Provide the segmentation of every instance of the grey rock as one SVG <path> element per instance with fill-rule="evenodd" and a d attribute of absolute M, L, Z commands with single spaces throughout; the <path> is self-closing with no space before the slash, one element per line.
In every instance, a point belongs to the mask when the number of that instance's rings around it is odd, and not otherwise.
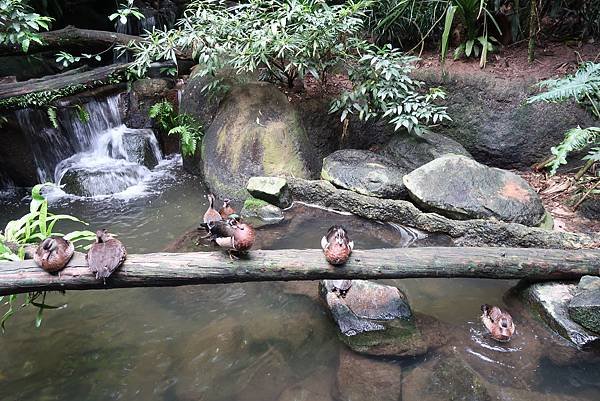
<path fill-rule="evenodd" d="M 87 197 L 103 195 L 109 195 L 121 192 L 130 187 L 139 183 L 149 173 L 146 168 L 136 164 L 130 163 L 120 163 L 118 167 L 104 166 L 95 169 L 72 167 L 65 170 L 59 181 L 59 185 L 63 186 L 63 189 L 66 193 L 78 196 Z"/>
<path fill-rule="evenodd" d="M 363 280 L 352 280 L 352 285 L 343 298 L 338 291 L 333 291 L 335 280 L 325 280 L 320 283 L 319 289 L 320 297 L 328 308 L 339 329 L 338 335 L 343 342 L 354 351 L 365 354 L 374 355 L 411 356 L 424 354 L 432 346 L 437 346 L 443 342 L 439 336 L 431 334 L 437 329 L 436 323 L 429 320 L 414 317 L 404 294 L 397 288 Z M 424 333 L 421 329 L 426 326 L 432 333 Z"/>
<path fill-rule="evenodd" d="M 381 149 L 380 153 L 390 159 L 398 166 L 409 171 L 409 172 L 439 157 L 449 154 L 454 154 L 472 157 L 464 147 L 454 140 L 433 132 L 425 132 L 418 136 L 409 134 L 405 132 L 399 132 L 391 138 L 389 142 Z"/>
<path fill-rule="evenodd" d="M 464 156 L 448 155 L 436 159 L 417 169 L 404 177 L 404 183 L 412 199 L 426 210 L 433 211 L 451 218 L 460 219 L 479 218 L 496 219 L 501 221 L 518 223 L 530 226 L 538 226 L 544 217 L 545 211 L 542 203 L 536 192 L 520 177 L 513 173 L 495 168 L 490 168 Z"/>
<path fill-rule="evenodd" d="M 289 103 L 287 97 L 272 84 L 262 83 L 252 83 L 232 88 L 220 104 L 217 114 L 207 130 L 201 147 L 203 172 L 206 184 L 220 198 L 226 197 L 239 200 L 245 198 L 247 193 L 245 187 L 250 177 L 259 176 L 273 176 L 288 175 L 307 178 L 311 172 L 304 156 L 310 153 L 311 147 L 305 132 L 300 125 L 297 113 Z"/>
<path fill-rule="evenodd" d="M 397 166 L 388 158 L 366 150 L 345 149 L 334 152 L 323 160 L 323 167 L 321 173 L 321 178 L 331 182 L 336 186 L 369 196 L 375 196 L 385 198 L 401 198 L 406 197 L 406 190 L 401 178 L 409 171 Z"/>
<path fill-rule="evenodd" d="M 260 220 L 265 223 L 276 223 L 284 219 L 283 211 L 278 207 L 261 200 L 253 198 L 248 198 L 245 202 L 240 214 L 244 219 L 255 219 Z M 258 225 L 264 225 L 263 223 Z"/>
<path fill-rule="evenodd" d="M 466 72 L 442 75 L 439 71 L 416 71 L 417 78 L 424 80 L 426 84 L 433 86 L 443 85 L 448 95 L 445 102 L 452 121 L 446 121 L 437 128 L 438 132 L 455 140 L 463 145 L 476 160 L 491 166 L 509 169 L 526 169 L 550 155 L 550 148 L 561 142 L 567 130 L 578 125 L 585 126 L 597 126 L 599 122 L 594 120 L 591 114 L 574 102 L 566 102 L 558 104 L 540 102 L 532 104 L 525 104 L 525 100 L 537 91 L 534 77 L 507 79 L 503 77 L 493 78 L 490 74 Z M 576 156 L 572 160 L 580 160 Z"/>
<path fill-rule="evenodd" d="M 583 202 L 581 204 L 578 209 L 580 214 L 585 217 L 592 220 L 600 220 L 600 198 L 593 198 L 587 199 Z"/>
<path fill-rule="evenodd" d="M 535 283 L 528 287 L 524 292 L 524 296 L 530 306 L 545 322 L 550 327 L 563 337 L 570 341 L 578 347 L 582 348 L 595 345 L 600 344 L 600 336 L 590 332 L 580 325 L 573 321 L 569 315 L 568 306 L 576 291 L 576 285 L 557 282 L 548 282 L 546 283 Z"/>
<path fill-rule="evenodd" d="M 161 156 L 159 146 L 152 130 L 146 129 L 127 129 L 123 135 L 123 149 L 125 152 L 126 159 L 131 162 L 142 165 L 150 169 L 154 168 L 162 157 Z M 113 154 L 112 158 L 118 158 L 118 154 Z"/>
<path fill-rule="evenodd" d="M 284 209 L 292 205 L 292 200 L 291 194 L 285 178 L 277 177 L 251 177 L 248 181 L 246 188 L 249 193 L 255 198 L 265 201 L 280 208 Z"/>
<path fill-rule="evenodd" d="M 570 317 L 576 322 L 587 329 L 599 335 L 600 335 L 600 277 L 584 276 L 575 290 L 575 294 L 569 303 L 568 308 Z"/>

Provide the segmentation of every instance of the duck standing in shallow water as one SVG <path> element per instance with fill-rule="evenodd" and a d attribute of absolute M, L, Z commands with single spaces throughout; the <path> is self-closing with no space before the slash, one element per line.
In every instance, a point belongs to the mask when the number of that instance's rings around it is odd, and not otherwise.
<path fill-rule="evenodd" d="M 333 265 L 340 265 L 345 263 L 349 258 L 354 246 L 354 242 L 350 240 L 344 227 L 335 225 L 329 228 L 326 236 L 322 237 L 321 242 L 325 257 L 328 262 Z"/>
<path fill-rule="evenodd" d="M 112 274 L 116 269 L 122 265 L 126 258 L 127 254 L 126 250 L 121 241 L 114 238 L 105 230 L 98 230 L 96 234 L 97 236 L 96 241 L 89 250 L 86 259 L 87 257 L 88 266 L 92 273 L 94 273 L 97 279 L 101 278 L 104 280 Z"/>
<path fill-rule="evenodd" d="M 72 243 L 60 237 L 50 237 L 43 240 L 38 246 L 33 256 L 35 263 L 46 271 L 51 273 L 62 270 L 67 264 L 73 255 L 74 253 L 74 247 Z"/>
<path fill-rule="evenodd" d="M 504 312 L 499 308 L 495 306 L 491 306 L 487 304 L 484 304 L 480 307 L 483 313 L 481 317 L 483 323 L 493 339 L 500 342 L 509 342 L 515 331 L 515 327 L 511 315 L 506 312 Z"/>
<path fill-rule="evenodd" d="M 229 218 L 230 215 L 236 214 L 236 210 L 230 205 L 231 201 L 231 200 L 227 198 L 223 200 L 223 205 L 221 209 L 219 211 L 221 218 L 225 220 L 225 219 Z"/>
<path fill-rule="evenodd" d="M 256 236 L 254 228 L 250 225 L 239 221 L 239 216 L 233 214 L 226 220 L 216 221 L 207 224 L 208 235 L 217 245 L 227 250 L 231 258 L 235 258 L 232 252 L 246 252 L 253 246 Z"/>

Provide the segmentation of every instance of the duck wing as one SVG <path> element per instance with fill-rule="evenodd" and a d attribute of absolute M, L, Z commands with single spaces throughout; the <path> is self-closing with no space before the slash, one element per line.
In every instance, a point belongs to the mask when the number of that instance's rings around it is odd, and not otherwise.
<path fill-rule="evenodd" d="M 88 266 L 91 272 L 95 274 L 97 278 L 108 278 L 116 269 L 122 265 L 126 258 L 126 249 L 120 241 L 115 239 L 110 239 L 110 240 L 100 243 L 93 244 L 87 255 Z"/>

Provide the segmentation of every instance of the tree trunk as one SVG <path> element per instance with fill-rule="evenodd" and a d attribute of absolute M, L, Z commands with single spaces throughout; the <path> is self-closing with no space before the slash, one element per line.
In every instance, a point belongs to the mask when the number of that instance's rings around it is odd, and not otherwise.
<path fill-rule="evenodd" d="M 132 41 L 138 41 L 143 40 L 141 37 L 106 31 L 80 29 L 72 26 L 68 26 L 63 29 L 40 33 L 44 43 L 42 45 L 32 42 L 28 53 L 32 53 L 43 50 L 64 50 L 70 47 L 95 48 L 103 46 L 107 48 L 112 45 L 117 44 L 125 45 Z M 2 46 L 0 49 L 0 56 L 24 54 L 21 48 L 16 46 Z"/>
<path fill-rule="evenodd" d="M 538 29 L 537 22 L 538 11 L 537 8 L 537 0 L 530 0 L 530 8 L 529 31 L 528 58 L 528 62 L 531 63 L 535 60 L 535 52 L 537 29 Z"/>
<path fill-rule="evenodd" d="M 54 75 L 21 82 L 4 84 L 0 85 L 0 99 L 5 99 L 11 97 L 24 95 L 36 92 L 57 90 L 71 86 L 80 85 L 94 87 L 107 83 L 103 81 L 108 79 L 112 74 L 124 71 L 129 67 L 129 64 L 115 64 L 110 66 L 101 67 L 86 71 L 84 67 Z"/>
<path fill-rule="evenodd" d="M 454 277 L 545 280 L 575 279 L 584 275 L 598 275 L 600 271 L 600 250 L 560 250 L 505 248 L 393 248 L 389 249 L 361 250 L 354 251 L 348 263 L 342 267 L 334 267 L 326 264 L 321 250 L 260 250 L 251 252 L 240 260 L 231 261 L 225 252 L 164 253 L 129 255 L 124 265 L 104 282 L 95 278 L 88 269 L 84 255 L 77 253 L 66 268 L 58 275 L 46 273 L 32 261 L 10 262 L 0 263 L 0 295 L 34 291 L 103 289 L 112 288 L 174 286 L 213 283 L 334 279 L 388 279 L 434 277 Z"/>

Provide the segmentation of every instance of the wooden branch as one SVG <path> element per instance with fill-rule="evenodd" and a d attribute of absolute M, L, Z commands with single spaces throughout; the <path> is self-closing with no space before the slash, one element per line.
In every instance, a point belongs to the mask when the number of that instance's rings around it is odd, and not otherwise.
<path fill-rule="evenodd" d="M 25 95 L 31 93 L 43 91 L 51 91 L 75 85 L 89 85 L 93 86 L 98 82 L 108 79 L 112 74 L 124 71 L 129 67 L 129 64 L 116 64 L 97 68 L 87 71 L 80 71 L 76 72 L 68 71 L 63 73 L 45 77 L 33 79 L 22 82 L 4 84 L 0 85 L 0 99 L 4 99 L 12 97 Z"/>
<path fill-rule="evenodd" d="M 212 283 L 333 279 L 389 279 L 429 277 L 455 277 L 546 280 L 551 279 L 573 279 L 586 275 L 600 275 L 600 250 L 562 250 L 503 248 L 392 248 L 390 249 L 360 250 L 354 251 L 349 262 L 344 267 L 332 267 L 325 262 L 321 250 L 259 250 L 250 252 L 247 257 L 239 260 L 232 260 L 223 252 L 175 253 L 162 253 L 129 255 L 124 265 L 104 283 L 93 276 L 88 269 L 84 255 L 76 254 L 67 268 L 58 275 L 48 274 L 30 261 L 0 263 L 0 295 L 33 291 L 60 290 L 78 290 L 110 288 L 173 286 Z"/>
<path fill-rule="evenodd" d="M 80 29 L 73 26 L 68 26 L 63 29 L 40 33 L 43 43 L 42 45 L 32 42 L 28 54 L 38 51 L 55 50 L 64 50 L 71 47 L 78 47 L 87 48 L 108 47 L 115 44 L 125 45 L 132 41 L 135 42 L 142 40 L 139 36 L 135 36 L 107 31 Z M 24 54 L 20 47 L 12 46 L 4 46 L 0 48 L 0 56 Z"/>

